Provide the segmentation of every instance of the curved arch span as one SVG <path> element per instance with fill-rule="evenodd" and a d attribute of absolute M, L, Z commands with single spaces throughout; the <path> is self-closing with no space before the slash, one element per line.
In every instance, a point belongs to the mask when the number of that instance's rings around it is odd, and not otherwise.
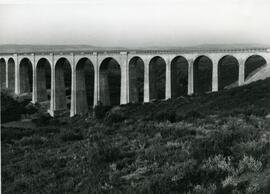
<path fill-rule="evenodd" d="M 245 71 L 244 73 L 245 81 L 246 81 L 254 75 L 262 68 L 267 64 L 267 62 L 264 57 L 263 57 L 259 55 L 252 55 L 248 57 L 245 62 L 245 69 L 244 67 Z"/>
<path fill-rule="evenodd" d="M 94 68 L 93 64 L 89 58 L 84 57 L 80 59 L 76 65 L 76 70 L 75 68 L 76 74 L 76 113 L 79 114 L 83 114 L 88 112 L 88 110 L 92 108 L 94 103 L 94 76 L 95 76 L 94 72 Z"/>
<path fill-rule="evenodd" d="M 212 60 L 208 57 L 204 55 L 197 57 L 194 62 L 193 72 L 194 88 L 194 93 L 201 94 L 203 93 L 212 91 L 212 73 L 213 65 Z"/>
<path fill-rule="evenodd" d="M 133 57 L 129 62 L 129 102 L 143 102 L 144 96 L 144 62 L 140 57 L 136 56 L 137 57 Z"/>
<path fill-rule="evenodd" d="M 69 61 L 65 58 L 61 58 L 57 60 L 55 67 L 55 110 L 61 110 L 70 109 L 71 97 L 71 65 Z"/>
<path fill-rule="evenodd" d="M 51 81 L 51 65 L 47 58 L 41 58 L 37 63 L 36 70 L 37 76 L 36 74 L 37 86 L 37 101 L 40 102 L 48 101 L 50 99 Z"/>
<path fill-rule="evenodd" d="M 20 62 L 19 66 L 20 80 L 20 93 L 28 93 L 32 92 L 33 86 L 33 65 L 30 60 L 31 59 L 25 58 L 23 58 Z"/>
<path fill-rule="evenodd" d="M 151 59 L 149 65 L 149 84 L 150 96 L 150 100 L 159 99 L 165 99 L 165 95 L 166 73 L 166 64 L 165 60 L 161 57 L 160 56 L 156 56 Z"/>
<path fill-rule="evenodd" d="M 172 60 L 171 65 L 171 97 L 174 98 L 185 95 L 187 95 L 188 89 L 188 62 L 186 58 L 182 56 L 177 56 Z"/>
<path fill-rule="evenodd" d="M 13 92 L 15 92 L 15 62 L 13 58 L 9 58 L 7 63 L 8 67 L 8 89 Z"/>
<path fill-rule="evenodd" d="M 99 68 L 99 99 L 102 104 L 106 106 L 111 105 L 118 105 L 120 104 L 121 86 L 121 69 L 120 65 L 114 58 L 108 57 L 103 60 Z"/>
<path fill-rule="evenodd" d="M 234 56 L 230 55 L 226 55 L 221 58 L 218 63 L 218 90 L 221 90 L 233 87 L 238 86 L 239 70 L 239 63 L 237 59 Z"/>
<path fill-rule="evenodd" d="M 0 74 L 1 78 L 0 77 L 1 81 L 1 85 L 0 87 L 2 88 L 6 88 L 6 74 L 7 66 L 6 62 L 4 58 L 0 58 L 0 64 L 1 72 L 1 76 Z"/>

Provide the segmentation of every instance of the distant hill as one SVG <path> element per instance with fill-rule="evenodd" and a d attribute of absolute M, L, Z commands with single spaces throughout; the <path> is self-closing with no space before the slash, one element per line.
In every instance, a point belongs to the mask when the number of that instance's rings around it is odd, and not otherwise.
<path fill-rule="evenodd" d="M 5 45 L 0 45 L 0 53 L 14 53 L 35 52 L 44 52 L 75 51 L 83 51 L 87 50 L 91 51 L 102 50 L 153 50 L 196 50 L 201 49 L 199 50 L 218 49 L 227 49 L 248 48 L 270 48 L 270 45 L 254 44 L 204 44 L 195 46 L 181 47 L 182 46 L 176 47 L 177 46 L 171 47 L 152 46 L 150 47 L 102 47 L 90 45 L 46 45 L 18 44 L 3 44 Z"/>

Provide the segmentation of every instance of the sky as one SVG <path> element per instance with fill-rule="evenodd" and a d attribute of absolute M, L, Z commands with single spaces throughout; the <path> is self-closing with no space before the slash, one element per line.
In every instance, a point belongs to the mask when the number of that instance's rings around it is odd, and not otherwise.
<path fill-rule="evenodd" d="M 202 44 L 239 44 L 251 43 L 266 44 L 270 45 L 270 0 L 90 0 L 20 0 L 0 0 L 0 44 L 87 44 L 97 46 L 122 46 L 126 47 L 163 46 L 192 46 Z"/>

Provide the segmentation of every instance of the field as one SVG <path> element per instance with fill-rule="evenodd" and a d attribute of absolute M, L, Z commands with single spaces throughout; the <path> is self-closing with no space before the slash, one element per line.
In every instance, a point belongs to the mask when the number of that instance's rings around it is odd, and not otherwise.
<path fill-rule="evenodd" d="M 76 116 L 70 119 L 64 117 L 51 118 L 34 106 L 25 106 L 25 101 L 20 102 L 14 101 L 5 93 L 1 93 L 2 103 L 1 115 L 2 119 L 9 119 L 5 113 L 16 110 L 14 106 L 24 106 L 18 114 L 28 115 L 33 121 L 17 121 L 17 126 L 4 125 L 1 130 L 2 172 L 2 193 L 9 193 L 170 193 L 201 194 L 222 193 L 249 194 L 253 193 L 264 194 L 270 193 L 270 78 L 241 87 L 203 95 L 178 98 L 166 101 L 157 101 L 145 104 L 131 104 L 123 106 L 115 107 L 108 111 L 109 107 L 96 107 L 94 113 L 87 116 Z M 3 99 L 10 103 L 3 104 Z"/>

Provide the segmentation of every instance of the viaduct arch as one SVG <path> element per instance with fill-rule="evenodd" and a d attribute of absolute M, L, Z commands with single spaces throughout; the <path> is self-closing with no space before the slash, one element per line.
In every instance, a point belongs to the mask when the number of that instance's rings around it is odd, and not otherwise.
<path fill-rule="evenodd" d="M 32 53 L 0 54 L 1 76 L 1 87 L 5 87 L 17 94 L 28 93 L 32 93 L 32 102 L 48 102 L 50 106 L 49 110 L 51 115 L 60 110 L 70 110 L 70 115 L 80 114 L 84 114 L 99 102 L 105 105 L 116 105 L 130 103 L 145 103 L 155 99 L 163 99 L 174 98 L 185 95 L 189 95 L 198 93 L 213 92 L 236 86 L 241 86 L 247 82 L 258 73 L 266 68 L 270 68 L 270 49 L 241 49 L 239 50 L 203 51 L 130 51 L 123 52 L 115 51 L 81 52 L 79 53 L 74 52 L 68 53 Z"/>

